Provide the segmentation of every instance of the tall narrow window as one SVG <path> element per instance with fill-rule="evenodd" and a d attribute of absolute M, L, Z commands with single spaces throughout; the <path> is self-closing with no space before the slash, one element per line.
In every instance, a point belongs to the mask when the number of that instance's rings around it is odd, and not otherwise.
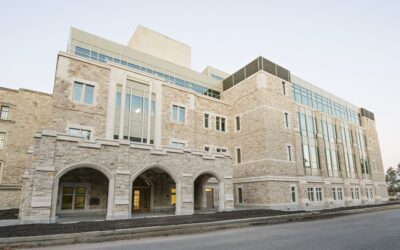
<path fill-rule="evenodd" d="M 74 82 L 73 91 L 73 95 L 72 97 L 73 101 L 82 103 L 87 104 L 93 104 L 94 102 L 94 86 L 92 85 L 82 83 L 78 82 Z"/>
<path fill-rule="evenodd" d="M 292 150 L 291 147 L 292 149 L 291 145 L 287 145 L 287 159 L 288 161 L 292 161 Z"/>
<path fill-rule="evenodd" d="M 289 128 L 289 115 L 286 111 L 284 114 L 285 126 L 287 128 Z"/>
<path fill-rule="evenodd" d="M 239 188 L 237 189 L 238 193 L 238 203 L 241 203 L 239 204 L 243 203 L 243 193 L 242 188 Z"/>
<path fill-rule="evenodd" d="M 115 99 L 115 108 L 114 127 L 114 134 L 113 138 L 117 140 L 120 139 L 120 130 L 121 112 L 121 103 L 122 93 L 122 88 L 121 86 L 117 86 L 116 94 Z"/>
<path fill-rule="evenodd" d="M 291 188 L 291 196 L 292 202 L 296 202 L 296 189 L 293 185 Z"/>
<path fill-rule="evenodd" d="M 337 188 L 332 188 L 332 190 L 333 200 L 337 200 L 336 189 Z"/>
<path fill-rule="evenodd" d="M 9 112 L 9 106 L 1 106 L 1 110 L 0 117 L 1 120 L 8 120 Z"/>
<path fill-rule="evenodd" d="M 225 132 L 226 118 L 222 117 L 216 116 L 216 130 Z"/>
<path fill-rule="evenodd" d="M 308 195 L 309 202 L 310 201 L 314 201 L 314 192 L 313 188 L 309 188 L 307 189 L 308 193 L 307 191 Z"/>
<path fill-rule="evenodd" d="M 185 107 L 182 107 L 177 105 L 173 105 L 172 108 L 172 118 L 174 122 L 183 123 L 185 123 Z"/>
<path fill-rule="evenodd" d="M 238 116 L 235 118 L 236 124 L 236 131 L 240 131 L 241 126 L 240 121 L 240 116 Z"/>
<path fill-rule="evenodd" d="M 314 189 L 316 190 L 316 200 L 318 201 L 322 201 L 323 197 L 322 199 L 322 190 L 323 189 L 319 188 Z"/>
<path fill-rule="evenodd" d="M 176 205 L 176 188 L 171 188 L 171 205 L 174 205 L 172 206 Z"/>
<path fill-rule="evenodd" d="M 5 139 L 6 133 L 2 132 L 0 132 L 0 149 L 4 149 L 5 145 Z"/>
<path fill-rule="evenodd" d="M 237 163 L 241 163 L 242 162 L 241 149 L 240 148 L 236 148 L 236 161 Z"/>
<path fill-rule="evenodd" d="M 205 113 L 204 116 L 204 126 L 205 128 L 209 128 L 209 123 L 210 115 Z"/>
<path fill-rule="evenodd" d="M 286 95 L 286 84 L 283 80 L 282 82 L 282 94 L 285 95 Z"/>

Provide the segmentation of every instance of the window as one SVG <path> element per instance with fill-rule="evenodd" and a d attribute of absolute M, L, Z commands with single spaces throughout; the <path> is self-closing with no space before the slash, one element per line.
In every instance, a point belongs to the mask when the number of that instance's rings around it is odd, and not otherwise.
<path fill-rule="evenodd" d="M 210 115 L 208 114 L 204 114 L 204 126 L 205 128 L 209 128 L 209 123 Z"/>
<path fill-rule="evenodd" d="M 77 186 L 75 187 L 63 187 L 62 192 L 63 192 L 62 196 L 62 200 L 61 209 L 84 209 L 85 205 L 86 187 L 83 187 Z"/>
<path fill-rule="evenodd" d="M 172 141 L 171 144 L 172 147 L 181 148 L 183 148 L 187 145 L 183 142 Z"/>
<path fill-rule="evenodd" d="M 1 120 L 8 120 L 9 110 L 9 106 L 1 106 L 1 110 L 0 117 Z"/>
<path fill-rule="evenodd" d="M 2 178 L 4 170 L 4 162 L 2 161 L 0 161 L 0 185 L 2 182 Z"/>
<path fill-rule="evenodd" d="M 209 146 L 205 146 L 204 149 L 207 153 L 208 152 L 210 151 L 210 147 Z"/>
<path fill-rule="evenodd" d="M 3 149 L 5 146 L 5 139 L 6 133 L 2 132 L 0 132 L 0 149 Z"/>
<path fill-rule="evenodd" d="M 288 161 L 292 161 L 292 149 L 290 148 L 293 148 L 289 145 L 287 145 L 287 159 Z"/>
<path fill-rule="evenodd" d="M 366 192 L 367 190 L 367 197 L 368 199 L 372 199 L 373 197 L 373 189 L 371 188 L 367 188 Z"/>
<path fill-rule="evenodd" d="M 236 126 L 236 131 L 240 131 L 241 126 L 240 121 L 240 116 L 237 116 L 235 119 L 236 124 L 235 128 Z"/>
<path fill-rule="evenodd" d="M 291 196 L 292 202 L 296 202 L 296 189 L 293 185 L 291 188 Z"/>
<path fill-rule="evenodd" d="M 360 199 L 359 190 L 358 188 L 355 188 L 355 197 L 358 201 Z"/>
<path fill-rule="evenodd" d="M 173 105 L 172 108 L 172 119 L 174 122 L 185 123 L 185 107 L 177 106 L 178 105 Z"/>
<path fill-rule="evenodd" d="M 343 200 L 343 197 L 342 188 L 337 188 L 338 196 L 338 200 Z"/>
<path fill-rule="evenodd" d="M 287 128 L 289 128 L 289 115 L 286 111 L 284 114 L 285 126 Z"/>
<path fill-rule="evenodd" d="M 94 102 L 94 86 L 92 85 L 82 83 L 78 82 L 74 82 L 73 93 L 73 98 L 72 96 L 73 101 L 86 104 L 93 104 Z"/>
<path fill-rule="evenodd" d="M 242 161 L 242 160 L 241 157 L 242 159 L 241 152 L 241 148 L 236 148 L 236 161 L 237 163 L 241 163 Z"/>
<path fill-rule="evenodd" d="M 241 203 L 239 204 L 243 203 L 243 193 L 242 188 L 238 188 L 237 190 L 238 194 L 238 203 Z"/>
<path fill-rule="evenodd" d="M 176 205 L 176 188 L 171 188 L 171 205 L 174 205 L 172 206 Z"/>
<path fill-rule="evenodd" d="M 225 132 L 225 124 L 226 118 L 221 117 L 217 116 L 216 117 L 216 130 Z"/>
<path fill-rule="evenodd" d="M 314 189 L 316 190 L 316 201 L 322 201 L 323 200 L 322 195 L 322 190 L 323 189 L 319 188 Z"/>
<path fill-rule="evenodd" d="M 332 188 L 333 196 L 333 200 L 343 200 L 343 197 L 342 188 Z"/>
<path fill-rule="evenodd" d="M 351 188 L 351 197 L 353 201 L 355 198 L 355 192 L 354 188 Z"/>
<path fill-rule="evenodd" d="M 69 128 L 69 134 L 71 135 L 84 137 L 85 139 L 90 140 L 91 132 L 90 130 L 81 129 L 73 128 Z"/>
<path fill-rule="evenodd" d="M 286 95 L 286 84 L 283 80 L 282 82 L 282 94 L 285 95 Z"/>
<path fill-rule="evenodd" d="M 314 193 L 313 188 L 308 188 L 308 197 L 309 201 L 314 201 Z"/>
<path fill-rule="evenodd" d="M 218 148 L 217 146 L 216 151 L 216 152 L 221 153 L 226 153 L 227 151 L 227 149 L 225 148 Z"/>

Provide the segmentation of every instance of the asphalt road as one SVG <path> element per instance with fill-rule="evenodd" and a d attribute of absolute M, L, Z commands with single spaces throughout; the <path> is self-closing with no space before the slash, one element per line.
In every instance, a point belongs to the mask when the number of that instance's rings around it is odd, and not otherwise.
<path fill-rule="evenodd" d="M 400 210 L 392 210 L 347 216 L 321 220 L 305 222 L 299 222 L 265 226 L 251 227 L 190 235 L 162 237 L 141 239 L 89 244 L 69 245 L 46 249 L 93 249 L 97 250 L 108 249 L 138 249 L 142 250 L 161 249 L 180 249 L 184 250 L 207 249 L 219 250 L 226 249 L 232 250 L 241 249 L 284 249 L 308 250 L 317 249 L 338 249 L 343 250 L 347 249 L 351 250 L 362 249 L 400 249 Z"/>

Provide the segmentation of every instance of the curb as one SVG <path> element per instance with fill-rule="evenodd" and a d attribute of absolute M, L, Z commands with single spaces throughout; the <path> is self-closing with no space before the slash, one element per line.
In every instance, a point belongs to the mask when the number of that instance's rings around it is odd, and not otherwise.
<path fill-rule="evenodd" d="M 262 217 L 220 221 L 200 223 L 160 226 L 125 229 L 120 229 L 105 231 L 97 231 L 78 233 L 63 234 L 36 236 L 17 237 L 9 238 L 0 238 L 0 248 L 6 248 L 38 247 L 49 246 L 82 243 L 89 243 L 142 238 L 147 237 L 165 236 L 183 234 L 189 234 L 244 227 L 263 225 L 278 224 L 287 222 L 302 221 L 331 218 L 340 216 L 395 209 L 400 208 L 400 205 L 388 205 L 390 206 L 368 208 L 331 212 L 322 212 L 318 211 L 312 212 L 307 212 L 296 214 Z"/>

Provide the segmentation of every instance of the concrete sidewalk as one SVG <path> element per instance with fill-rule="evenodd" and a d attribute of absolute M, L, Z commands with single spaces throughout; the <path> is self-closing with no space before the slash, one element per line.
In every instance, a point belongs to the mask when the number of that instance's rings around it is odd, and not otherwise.
<path fill-rule="evenodd" d="M 230 220 L 219 221 L 200 223 L 189 224 L 146 227 L 126 229 L 120 229 L 105 231 L 96 231 L 79 233 L 61 234 L 37 236 L 33 236 L 6 238 L 0 238 L 0 248 L 5 247 L 10 247 L 14 248 L 23 247 L 34 247 L 58 245 L 64 244 L 85 243 L 131 239 L 146 237 L 165 236 L 172 235 L 198 233 L 203 232 L 223 229 L 227 229 L 251 226 L 283 223 L 288 222 L 321 219 L 360 213 L 379 211 L 393 209 L 399 209 L 400 205 L 390 205 L 388 206 L 376 207 L 330 212 L 306 212 L 293 214 L 253 218 Z"/>

